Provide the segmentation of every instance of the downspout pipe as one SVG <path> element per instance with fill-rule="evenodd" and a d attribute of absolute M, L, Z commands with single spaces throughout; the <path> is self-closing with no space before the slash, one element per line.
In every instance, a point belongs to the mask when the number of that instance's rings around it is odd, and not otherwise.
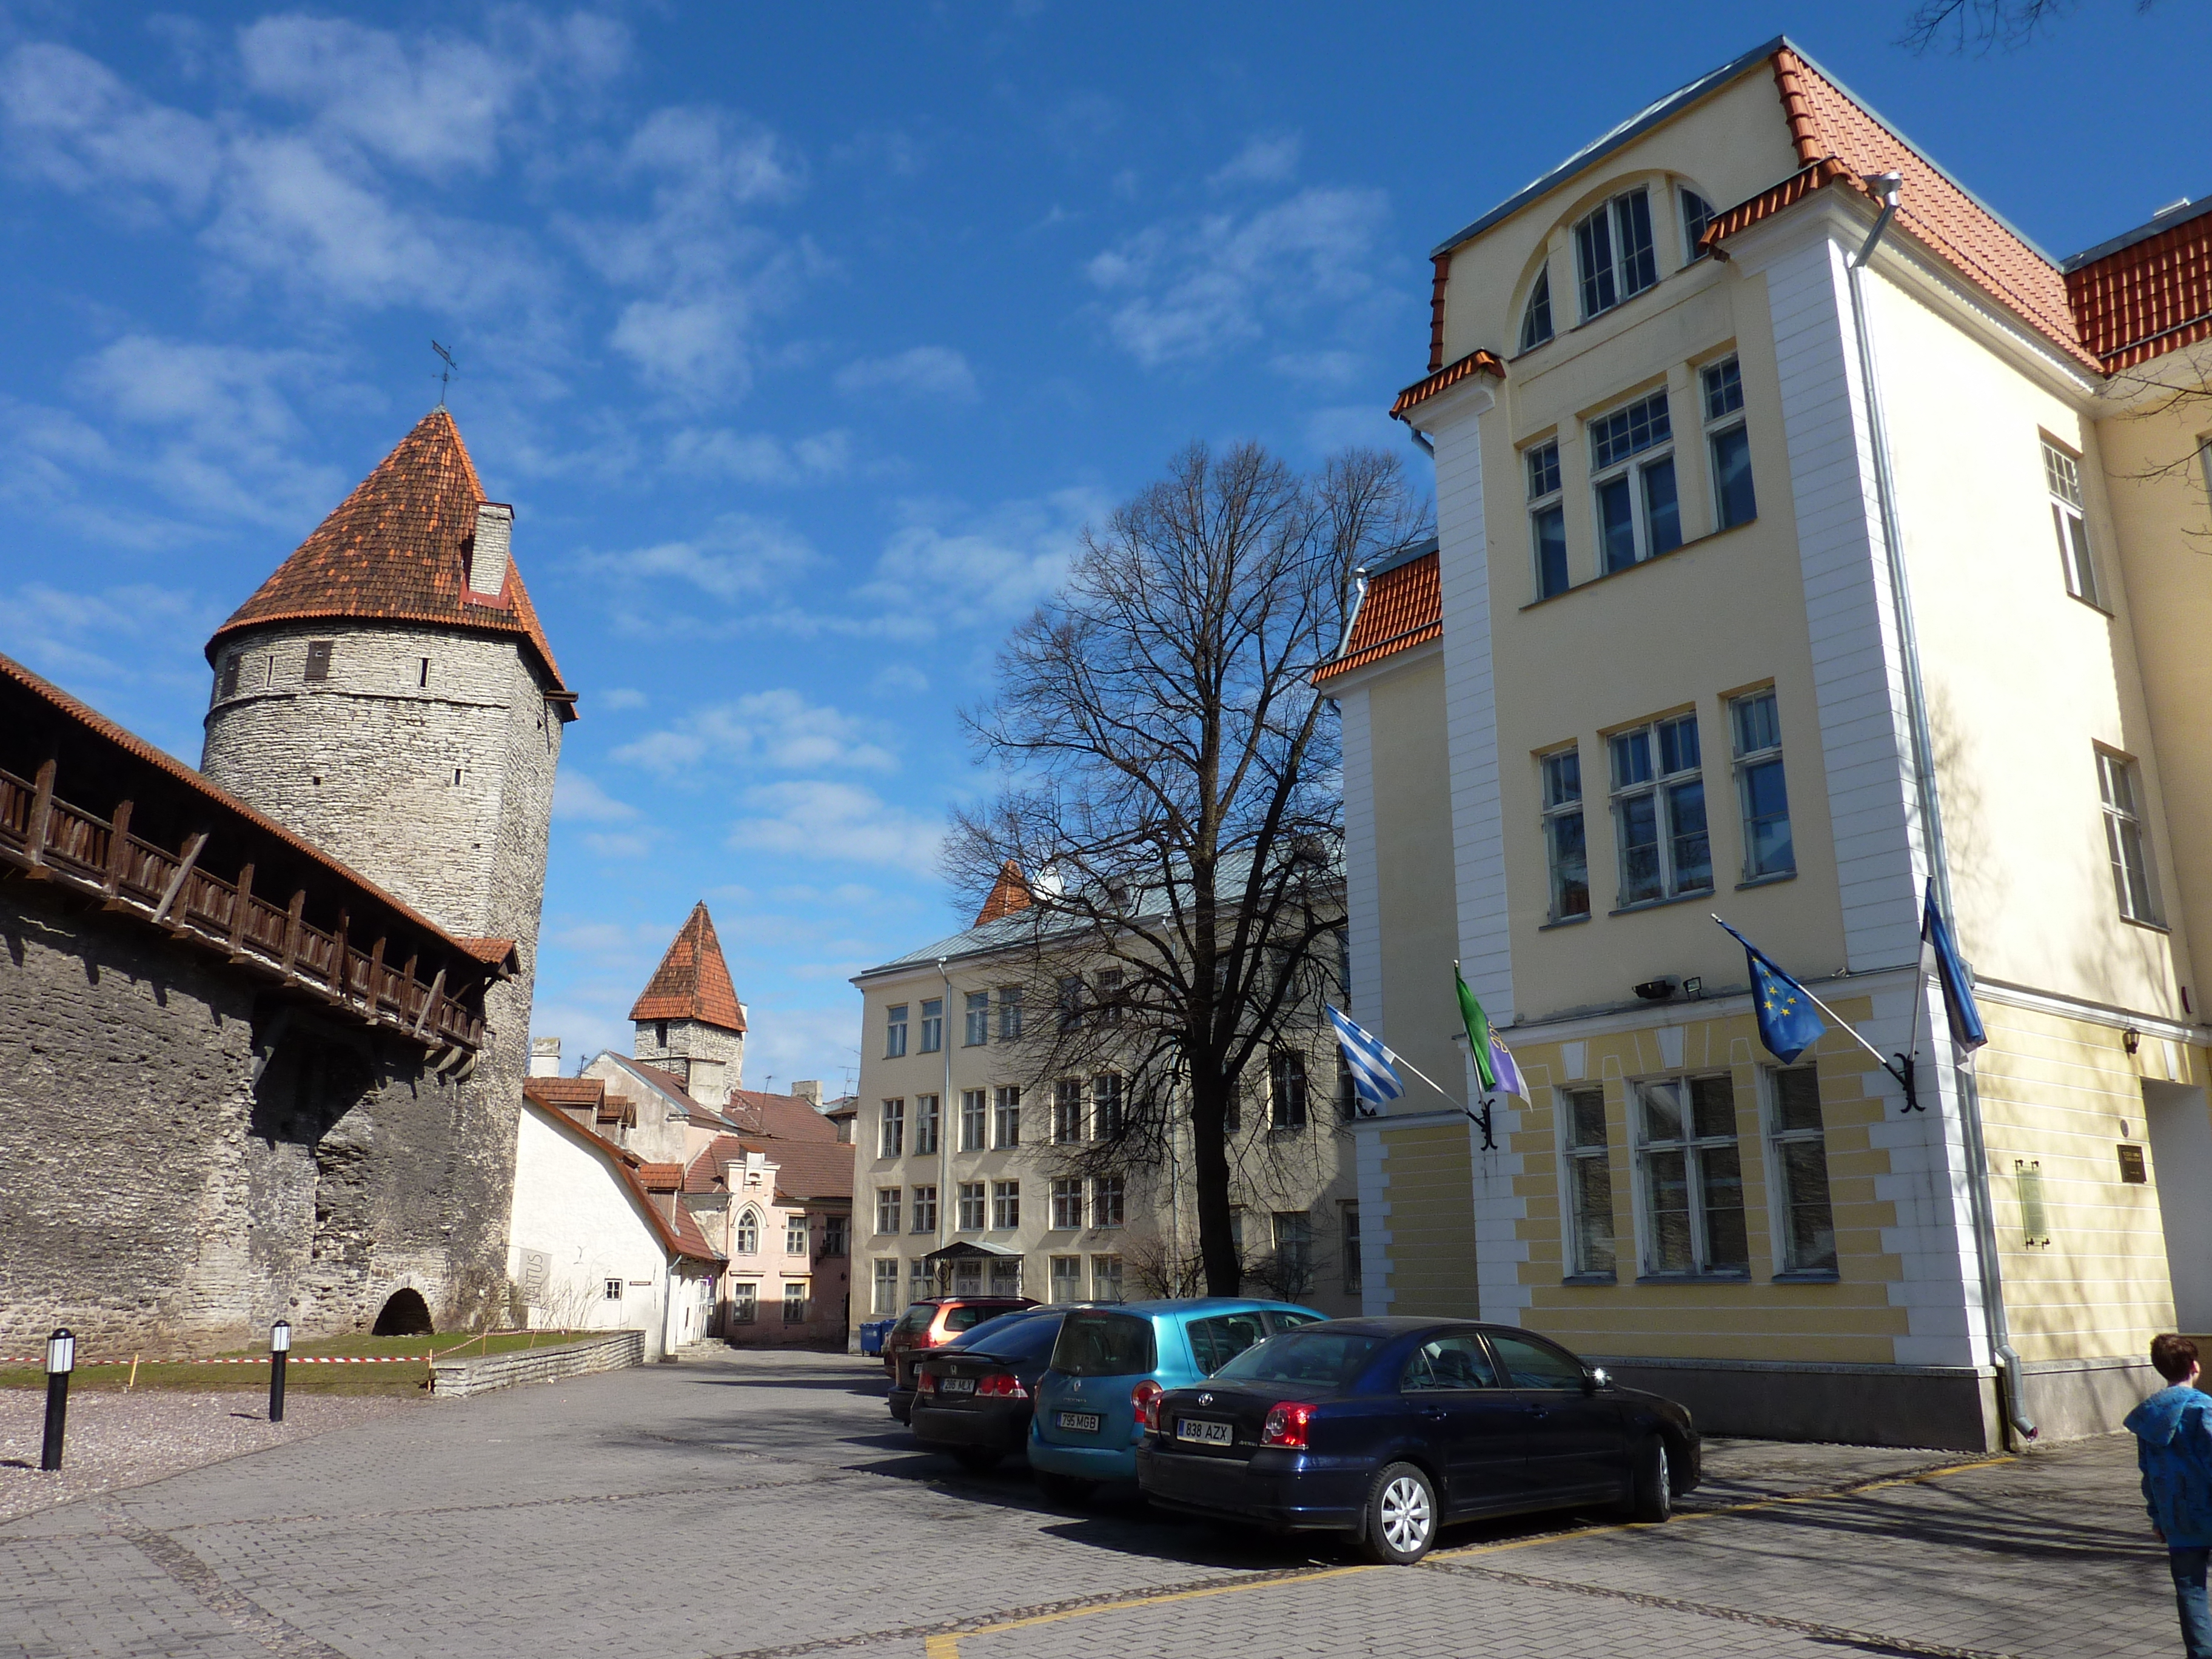
<path fill-rule="evenodd" d="M 1930 874 L 1944 915 L 1954 916 L 1933 748 L 1888 444 L 1864 295 L 1863 273 L 1900 205 L 1902 176 L 1895 172 L 1865 176 L 1863 183 L 1882 203 L 1881 212 L 1859 252 L 1846 266 L 1855 331 L 1867 408 L 1880 517 L 1900 648 L 1917 797 Z M 2008 1430 L 2025 1441 L 2037 1437 L 2038 1427 L 2025 1413 L 2024 1364 L 2010 1343 L 1976 1073 L 1970 1064 L 1955 1067 L 1984 1312 L 1990 1350 L 2003 1372 L 2002 1406 Z M 1914 995 L 1925 995 L 1924 977 L 1916 982 Z"/>
<path fill-rule="evenodd" d="M 953 1104 L 951 1034 L 953 996 L 946 957 L 936 959 L 943 988 L 939 1034 L 943 1063 L 943 1082 L 937 1114 L 939 1172 L 936 1237 L 939 1249 L 945 1247 L 953 1190 L 950 1183 L 951 1126 Z"/>

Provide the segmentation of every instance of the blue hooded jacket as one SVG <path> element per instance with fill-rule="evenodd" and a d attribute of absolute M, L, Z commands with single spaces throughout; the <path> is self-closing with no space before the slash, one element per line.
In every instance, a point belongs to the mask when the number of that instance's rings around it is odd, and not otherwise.
<path fill-rule="evenodd" d="M 2187 1384 L 2166 1388 L 2145 1400 L 2124 1419 L 2124 1426 L 2137 1437 L 2142 1488 L 2151 1518 L 2163 1534 L 2168 1548 L 2212 1547 L 2212 1395 Z"/>

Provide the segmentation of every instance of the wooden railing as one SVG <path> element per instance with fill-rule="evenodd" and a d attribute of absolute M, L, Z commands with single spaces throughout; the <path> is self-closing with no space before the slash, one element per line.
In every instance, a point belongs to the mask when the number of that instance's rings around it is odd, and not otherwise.
<path fill-rule="evenodd" d="M 225 951 L 233 963 L 267 971 L 375 1024 L 395 1028 L 431 1048 L 478 1048 L 483 1024 L 446 990 L 446 971 L 441 965 L 427 983 L 418 977 L 416 956 L 399 964 L 387 963 L 381 936 L 365 951 L 348 937 L 348 915 L 342 909 L 335 933 L 304 921 L 305 891 L 295 891 L 281 907 L 253 891 L 254 866 L 246 863 L 235 883 L 223 880 L 198 864 L 208 836 L 195 833 L 174 853 L 130 833 L 131 802 L 120 802 L 111 822 L 62 800 L 54 793 L 54 765 L 50 763 L 30 781 L 0 769 L 0 859 L 34 875 L 100 895 L 106 908 L 134 914 L 178 935 Z"/>

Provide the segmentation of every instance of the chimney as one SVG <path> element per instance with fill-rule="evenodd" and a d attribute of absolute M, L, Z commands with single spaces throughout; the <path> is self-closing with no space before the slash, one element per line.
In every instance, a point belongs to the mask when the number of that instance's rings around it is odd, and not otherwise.
<path fill-rule="evenodd" d="M 794 1097 L 806 1101 L 811 1108 L 818 1112 L 822 1108 L 822 1085 L 819 1080 L 806 1079 L 796 1081 L 791 1085 L 791 1092 Z"/>
<path fill-rule="evenodd" d="M 468 578 L 470 591 L 477 595 L 495 599 L 502 591 L 509 563 L 514 509 L 510 505 L 487 501 L 479 504 L 472 554 L 469 563 Z"/>
<path fill-rule="evenodd" d="M 532 1039 L 527 1075 L 534 1077 L 556 1077 L 560 1075 L 562 1039 L 556 1036 Z"/>

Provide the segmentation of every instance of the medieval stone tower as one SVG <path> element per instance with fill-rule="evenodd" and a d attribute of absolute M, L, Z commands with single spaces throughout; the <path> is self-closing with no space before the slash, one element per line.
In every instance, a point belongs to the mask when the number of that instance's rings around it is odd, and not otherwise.
<path fill-rule="evenodd" d="M 488 500 L 449 411 L 430 412 L 217 631 L 206 647 L 215 675 L 202 766 L 207 777 L 374 881 L 456 936 L 513 942 L 520 970 L 486 992 L 487 1049 L 471 1072 L 455 1083 L 459 1151 L 419 1173 L 443 1210 L 448 1249 L 414 1269 L 455 1313 L 495 1293 L 504 1270 L 515 1127 L 526 1053 L 554 779 L 563 726 L 575 711 L 510 552 L 512 508 Z"/>
<path fill-rule="evenodd" d="M 629 1014 L 635 1024 L 634 1057 L 675 1073 L 694 1100 L 719 1109 L 742 1085 L 743 1054 L 747 1023 L 704 901 L 696 905 Z"/>

